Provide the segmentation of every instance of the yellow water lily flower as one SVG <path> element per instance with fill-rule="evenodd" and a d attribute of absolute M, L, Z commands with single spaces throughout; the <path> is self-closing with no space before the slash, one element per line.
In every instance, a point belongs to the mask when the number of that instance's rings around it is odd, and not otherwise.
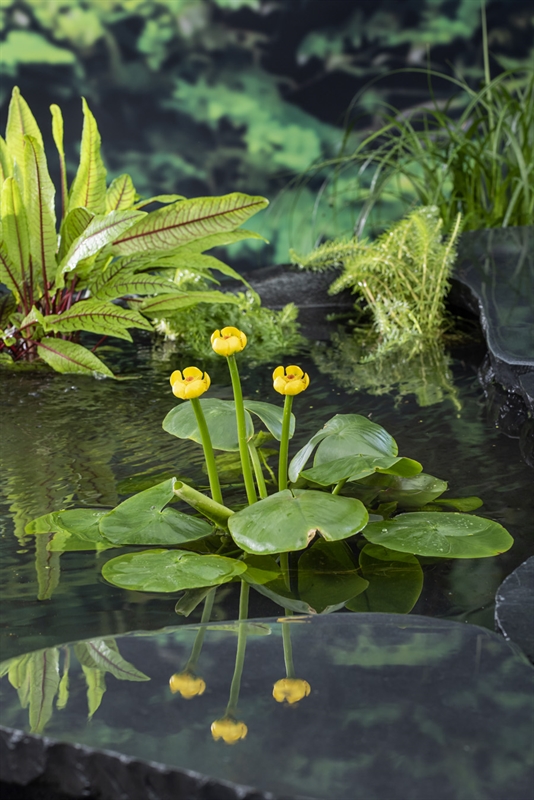
<path fill-rule="evenodd" d="M 241 331 L 234 327 L 226 327 L 221 330 L 217 330 L 212 334 L 211 339 L 212 348 L 217 354 L 227 357 L 244 349 L 247 343 L 247 336 Z"/>
<path fill-rule="evenodd" d="M 206 688 L 206 682 L 200 677 L 196 676 L 190 672 L 186 672 L 176 673 L 170 677 L 169 684 L 172 694 L 180 693 L 183 698 L 189 699 L 203 694 Z"/>
<path fill-rule="evenodd" d="M 175 370 L 170 377 L 170 381 L 174 395 L 183 400 L 191 400 L 199 397 L 207 391 L 210 386 L 211 382 L 209 375 L 205 371 L 204 373 L 196 367 L 188 367 L 183 370 L 183 375 L 180 370 Z"/>
<path fill-rule="evenodd" d="M 222 718 L 213 722 L 211 726 L 211 732 L 215 741 L 221 739 L 227 744 L 232 745 L 245 738 L 248 732 L 246 724 L 242 721 L 238 721 L 228 716 Z"/>
<path fill-rule="evenodd" d="M 276 701 L 281 703 L 286 701 L 290 704 L 296 703 L 310 694 L 311 690 L 310 684 L 306 681 L 302 679 L 292 678 L 279 679 L 274 685 L 273 690 L 273 696 Z"/>
<path fill-rule="evenodd" d="M 273 386 L 276 391 L 283 395 L 297 395 L 306 389 L 309 385 L 310 380 L 308 374 L 303 372 L 301 368 L 295 365 L 291 365 L 286 368 L 282 366 L 277 367 L 273 373 Z"/>

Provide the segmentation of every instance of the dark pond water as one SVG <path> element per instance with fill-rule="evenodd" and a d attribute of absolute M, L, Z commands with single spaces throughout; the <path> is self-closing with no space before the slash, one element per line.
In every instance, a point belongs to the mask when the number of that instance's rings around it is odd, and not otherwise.
<path fill-rule="evenodd" d="M 69 506 L 112 506 L 136 489 L 140 475 L 187 476 L 205 486 L 200 446 L 172 438 L 161 429 L 162 419 L 175 403 L 167 382 L 171 370 L 184 366 L 179 357 L 151 347 L 146 339 L 107 356 L 125 373 L 136 376 L 135 380 L 113 381 L 35 372 L 1 375 L 1 405 L 2 409 L 0 570 L 3 596 L 0 646 L 3 658 L 66 641 L 197 621 L 199 610 L 186 620 L 173 613 L 177 595 L 152 595 L 120 590 L 105 583 L 100 574 L 103 563 L 117 552 L 48 554 L 45 537 L 25 537 L 24 526 L 33 517 Z M 451 363 L 459 407 L 448 399 L 422 409 L 411 395 L 402 398 L 345 391 L 343 378 L 319 373 L 310 356 L 297 359 L 311 375 L 311 389 L 296 399 L 297 431 L 292 446 L 294 452 L 334 413 L 363 413 L 387 428 L 398 441 L 401 454 L 422 461 L 425 471 L 449 481 L 450 496 L 479 494 L 485 505 L 477 512 L 503 524 L 516 539 L 513 549 L 499 558 L 451 561 L 425 567 L 425 586 L 414 612 L 493 627 L 493 602 L 496 589 L 506 575 L 534 552 L 532 472 L 521 459 L 517 442 L 500 434 L 488 420 L 474 362 L 463 353 Z M 276 401 L 271 382 L 272 365 L 254 368 L 242 366 L 244 393 L 251 398 Z M 218 591 L 213 617 L 218 620 L 237 618 L 238 587 L 228 585 Z M 209 366 L 212 382 L 211 396 L 229 399 L 231 395 L 225 363 L 221 360 Z M 258 594 L 251 591 L 251 614 L 256 617 L 277 615 L 280 609 Z"/>
<path fill-rule="evenodd" d="M 280 622 L 275 619 L 197 630 L 188 625 L 151 635 L 137 634 L 40 651 L 22 659 L 17 692 L 4 676 L 0 682 L 0 709 L 4 725 L 28 731 L 43 731 L 55 740 L 111 750 L 251 786 L 283 796 L 337 800 L 424 800 L 526 800 L 531 797 L 532 771 L 530 763 L 534 671 L 524 656 L 500 636 L 478 627 L 422 617 L 379 614 L 302 617 Z M 133 777 L 121 766 L 100 758 L 88 770 L 105 797 L 144 797 Z M 63 747 L 57 779 L 80 786 L 81 757 Z M 196 644 L 196 696 L 186 699 L 176 690 Z M 290 652 L 294 667 L 293 684 L 287 682 L 283 654 Z M 212 785 L 209 797 L 230 797 L 227 792 Z M 25 699 L 24 674 L 32 681 L 29 699 Z M 233 740 L 233 747 L 220 740 L 222 733 Z"/>

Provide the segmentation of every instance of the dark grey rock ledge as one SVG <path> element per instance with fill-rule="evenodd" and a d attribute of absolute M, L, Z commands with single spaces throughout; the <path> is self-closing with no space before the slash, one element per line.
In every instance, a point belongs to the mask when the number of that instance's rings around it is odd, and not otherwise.
<path fill-rule="evenodd" d="M 251 788 L 211 778 L 192 771 L 179 769 L 77 744 L 61 743 L 47 737 L 27 734 L 20 730 L 0 726 L 0 795 L 3 800 L 25 800 L 65 800 L 72 798 L 83 798 L 87 800 L 171 800 L 306 800 L 306 798 L 276 796 L 269 792 L 263 793 Z"/>
<path fill-rule="evenodd" d="M 508 639 L 521 647 L 530 660 L 534 662 L 534 556 L 532 556 L 507 577 L 500 586 L 496 594 L 495 617 L 496 628 Z"/>

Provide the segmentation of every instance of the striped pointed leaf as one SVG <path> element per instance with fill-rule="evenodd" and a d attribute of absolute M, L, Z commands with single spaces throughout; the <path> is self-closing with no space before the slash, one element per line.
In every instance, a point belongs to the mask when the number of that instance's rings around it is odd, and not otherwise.
<path fill-rule="evenodd" d="M 169 250 L 181 245 L 212 234 L 232 231 L 268 204 L 266 198 L 250 196 L 240 193 L 234 193 L 218 197 L 208 197 L 185 200 L 151 213 L 123 235 L 118 237 L 114 243 L 115 253 L 122 254 L 152 250 Z"/>
<path fill-rule="evenodd" d="M 43 141 L 41 133 L 36 121 L 28 105 L 21 95 L 18 87 L 14 87 L 9 108 L 7 125 L 6 130 L 6 141 L 8 149 L 12 157 L 22 172 L 24 165 L 25 135 L 31 135 L 37 140 L 41 147 L 43 147 Z"/>
<path fill-rule="evenodd" d="M 102 302 L 98 300 L 89 299 L 77 303 L 70 309 L 59 315 L 52 315 L 45 317 L 45 330 L 61 333 L 83 330 L 103 335 L 115 336 L 131 341 L 127 328 L 134 327 L 152 331 L 152 327 L 150 323 L 134 310 L 126 309 L 108 302 Z"/>
<path fill-rule="evenodd" d="M 182 269 L 193 270 L 207 273 L 207 277 L 214 279 L 209 275 L 209 271 L 216 270 L 227 276 L 249 285 L 245 279 L 236 271 L 215 257 L 200 253 L 191 248 L 184 247 L 177 250 L 175 255 L 170 255 L 162 259 L 158 259 L 157 267 L 170 267 L 178 269 Z"/>
<path fill-rule="evenodd" d="M 117 236 L 131 228 L 140 217 L 146 217 L 145 213 L 133 210 L 126 211 L 113 211 L 108 214 L 95 216 L 83 233 L 73 242 L 60 265 L 62 272 L 72 271 L 80 261 L 95 254 L 107 244 L 113 241 Z"/>
<path fill-rule="evenodd" d="M 59 652 L 57 648 L 49 648 L 32 654 L 29 664 L 30 680 L 29 709 L 29 718 L 31 733 L 41 733 L 52 716 L 53 710 L 53 703 L 59 687 L 60 678 L 59 673 Z"/>
<path fill-rule="evenodd" d="M 63 218 L 67 213 L 68 196 L 67 183 L 66 166 L 63 140 L 64 129 L 62 112 L 58 105 L 54 104 L 49 107 L 52 115 L 52 132 L 55 144 L 58 152 L 60 164 L 62 206 Z"/>
<path fill-rule="evenodd" d="M 104 214 L 106 205 L 106 171 L 100 152 L 101 140 L 96 121 L 83 97 L 82 101 L 83 105 L 84 121 L 82 136 L 80 162 L 69 196 L 69 211 L 80 206 L 84 207 L 96 214 Z"/>
<path fill-rule="evenodd" d="M 159 195 L 153 196 L 152 197 L 141 200 L 135 204 L 135 208 L 140 209 L 157 202 L 162 203 L 173 203 L 177 201 L 186 199 L 184 196 L 175 194 L 163 194 Z"/>
<path fill-rule="evenodd" d="M 183 294 L 173 282 L 150 274 L 133 274 L 125 272 L 124 274 L 120 273 L 116 275 L 106 282 L 102 281 L 97 285 L 92 288 L 92 295 L 96 298 L 110 300 L 131 295 L 153 295 L 172 292 Z"/>
<path fill-rule="evenodd" d="M 124 210 L 132 208 L 136 198 L 136 191 L 131 178 L 129 174 L 122 174 L 113 180 L 106 192 L 106 212 L 117 210 Z"/>
<path fill-rule="evenodd" d="M 168 314 L 188 308 L 204 302 L 211 303 L 220 303 L 235 304 L 239 302 L 238 298 L 232 294 L 215 291 L 193 292 L 187 292 L 163 294 L 153 298 L 146 299 L 139 308 L 142 313 L 148 316 L 155 316 Z"/>
<path fill-rule="evenodd" d="M 85 677 L 87 688 L 88 720 L 91 720 L 94 714 L 100 706 L 104 694 L 106 690 L 105 676 L 105 672 L 99 669 L 88 667 L 82 664 L 82 669 Z"/>
<path fill-rule="evenodd" d="M 97 374 L 109 377 L 114 377 L 110 369 L 94 354 L 82 346 L 69 341 L 45 336 L 38 344 L 38 355 L 56 371 L 62 373 L 77 373 L 91 375 Z"/>
<path fill-rule="evenodd" d="M 81 236 L 93 219 L 95 215 L 90 212 L 86 209 L 82 207 L 78 207 L 67 214 L 61 228 L 61 241 L 59 255 L 60 262 L 62 261 L 75 240 Z"/>
<path fill-rule="evenodd" d="M 22 281 L 20 272 L 10 258 L 5 241 L 0 239 L 0 282 L 5 284 L 14 294 L 18 302 L 22 294 Z"/>
<path fill-rule="evenodd" d="M 50 281 L 54 279 L 56 268 L 56 254 L 57 244 L 55 206 L 55 189 L 49 175 L 44 150 L 35 137 L 26 135 L 25 166 L 24 176 L 25 180 L 25 203 L 27 212 L 31 255 L 33 270 L 40 282 L 45 280 Z"/>
<path fill-rule="evenodd" d="M 13 175 L 13 160 L 4 139 L 0 135 L 0 187 L 2 186 L 5 179 Z"/>
<path fill-rule="evenodd" d="M 73 648 L 76 656 L 82 665 L 109 673 L 119 680 L 138 681 L 146 681 L 151 679 L 137 669 L 120 655 L 114 639 L 97 639 L 75 644 Z"/>
<path fill-rule="evenodd" d="M 267 243 L 268 240 L 256 232 L 245 229 L 239 229 L 225 232 L 212 234 L 202 237 L 187 245 L 187 249 L 200 253 L 215 247 L 227 246 L 246 239 L 256 239 Z"/>
<path fill-rule="evenodd" d="M 3 183 L 1 198 L 2 220 L 2 234 L 9 257 L 15 271 L 14 277 L 22 290 L 24 282 L 29 279 L 29 269 L 30 243 L 27 217 L 18 183 L 15 178 L 11 177 Z"/>

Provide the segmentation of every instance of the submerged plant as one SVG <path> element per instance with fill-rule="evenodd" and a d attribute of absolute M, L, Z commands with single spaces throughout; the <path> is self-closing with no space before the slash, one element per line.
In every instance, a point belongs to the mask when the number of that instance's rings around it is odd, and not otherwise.
<path fill-rule="evenodd" d="M 270 403 L 243 399 L 236 356 L 247 346 L 247 339 L 241 330 L 228 326 L 213 333 L 212 348 L 227 359 L 235 401 L 203 397 L 209 379 L 191 366 L 170 377 L 173 387 L 189 378 L 198 384 L 198 395 L 172 409 L 163 421 L 164 430 L 181 439 L 190 439 L 203 445 L 212 497 L 173 477 L 130 497 L 111 511 L 81 509 L 53 512 L 31 522 L 26 529 L 27 534 L 48 534 L 48 550 L 98 550 L 129 545 L 153 548 L 141 551 L 135 550 L 106 561 L 102 571 L 105 580 L 124 589 L 154 592 L 190 592 L 180 606 L 191 611 L 206 595 L 205 589 L 239 579 L 242 585 L 242 607 L 246 605 L 249 585 L 282 606 L 286 611 L 326 613 L 338 609 L 408 612 L 415 604 L 422 589 L 423 573 L 419 558 L 485 558 L 509 550 L 513 540 L 501 524 L 466 513 L 482 505 L 478 498 L 443 498 L 447 482 L 422 472 L 421 463 L 399 455 L 395 439 L 383 428 L 360 414 L 335 415 L 299 450 L 288 465 L 288 445 L 296 430 L 291 402 L 308 387 L 308 376 L 296 365 L 275 368 L 273 376 L 274 389 L 285 395 L 284 409 Z M 244 494 L 232 509 L 221 491 L 214 450 L 239 454 Z M 256 445 L 253 416 L 259 419 L 280 444 L 277 484 L 273 493 Z M 170 505 L 178 500 L 195 510 L 193 514 L 174 509 Z M 287 678 L 293 678 L 286 651 Z M 307 464 L 314 453 L 313 466 Z"/>
<path fill-rule="evenodd" d="M 186 199 L 178 195 L 161 195 L 140 201 L 129 175 L 120 175 L 106 188 L 106 171 L 100 153 L 100 137 L 94 117 L 83 100 L 84 123 L 79 168 L 69 189 L 63 145 L 63 120 L 59 106 L 51 106 L 53 136 L 59 155 L 61 183 L 61 218 L 58 232 L 56 226 L 55 188 L 49 175 L 42 134 L 29 108 L 16 86 L 10 104 L 5 141 L 0 138 L 0 182 L 1 186 L 0 281 L 8 288 L 0 303 L 0 363 L 41 359 L 60 372 L 75 372 L 112 376 L 111 370 L 93 353 L 99 343 L 90 350 L 78 343 L 82 331 L 130 340 L 130 327 L 153 331 L 152 319 L 202 303 L 237 303 L 236 296 L 220 292 L 183 290 L 173 279 L 177 270 L 186 266 L 190 275 L 212 280 L 211 269 L 240 280 L 239 275 L 222 261 L 203 255 L 206 249 L 260 236 L 236 228 L 268 204 L 264 198 L 235 193 L 219 197 Z M 148 213 L 142 209 L 156 202 L 164 206 Z"/>

